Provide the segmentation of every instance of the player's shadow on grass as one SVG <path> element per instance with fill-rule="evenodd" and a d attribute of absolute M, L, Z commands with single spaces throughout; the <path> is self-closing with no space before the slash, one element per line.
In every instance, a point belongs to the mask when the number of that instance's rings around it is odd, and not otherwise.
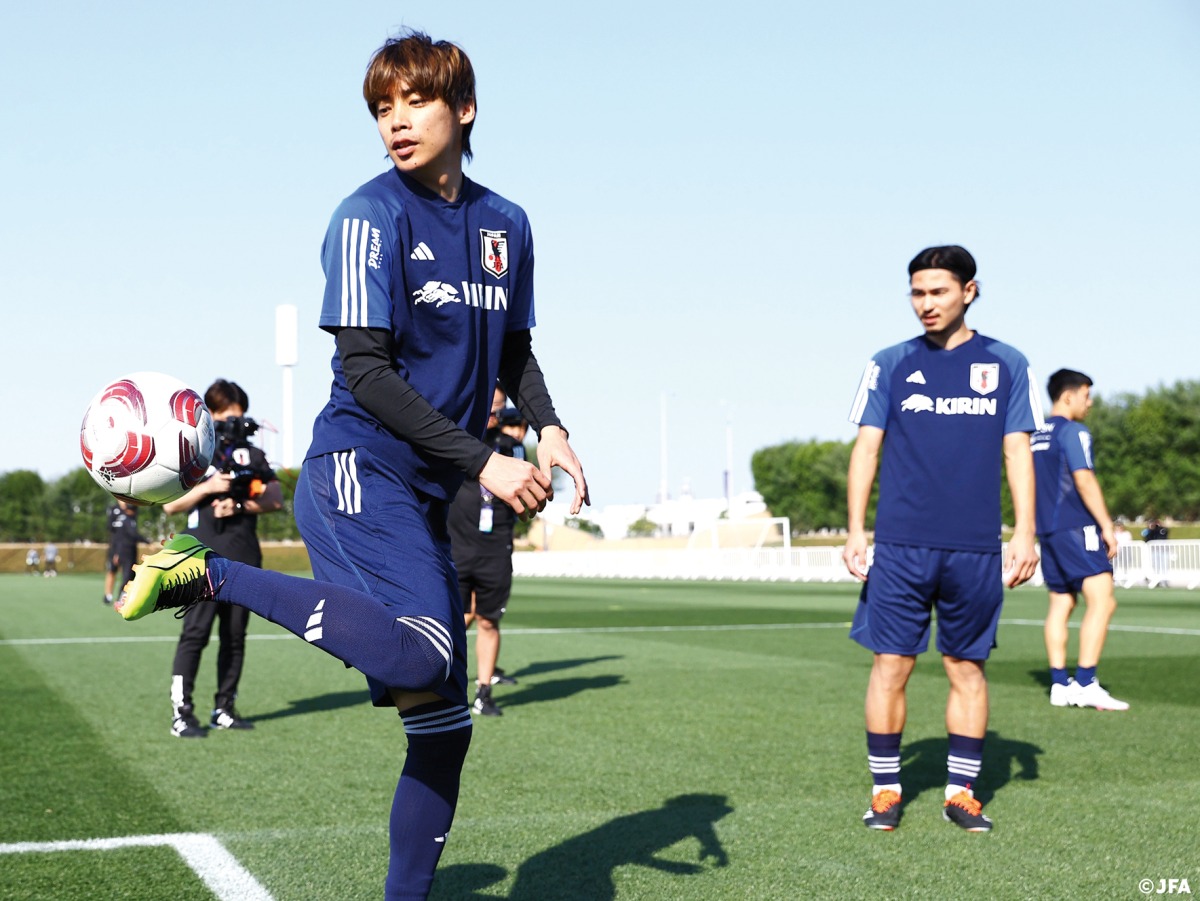
<path fill-rule="evenodd" d="M 534 855 L 519 866 L 508 901 L 611 901 L 617 896 L 613 873 L 619 867 L 631 865 L 643 866 L 682 877 L 704 873 L 710 866 L 725 867 L 729 859 L 717 836 L 714 823 L 732 811 L 724 795 L 688 794 L 668 799 L 660 808 L 619 817 Z M 447 867 L 437 873 L 430 901 L 474 901 L 497 896 L 474 893 L 504 878 L 504 869 L 488 865 L 470 864 Z M 664 859 L 657 855 L 677 843 L 693 838 L 700 844 L 695 862 Z"/>
<path fill-rule="evenodd" d="M 586 658 L 569 658 L 560 660 L 540 661 L 533 663 L 509 674 L 515 677 L 530 677 L 560 670 L 569 669 L 596 663 L 622 659 L 622 655 L 606 655 Z"/>
<path fill-rule="evenodd" d="M 615 687 L 626 683 L 622 676 L 613 674 L 599 676 L 568 678 L 523 685 L 515 689 L 505 689 L 502 694 L 498 690 L 494 696 L 498 706 L 504 709 L 532 703 L 539 703 L 557 701 L 588 691 Z"/>
<path fill-rule="evenodd" d="M 1031 743 L 1005 738 L 993 731 L 987 731 L 986 736 L 983 762 L 978 785 L 973 787 L 977 799 L 985 805 L 993 798 L 997 791 L 1013 779 L 1030 781 L 1039 778 L 1038 756 L 1044 750 Z M 943 737 L 918 740 L 908 744 L 901 751 L 901 775 L 905 806 L 926 790 L 942 790 L 946 783 L 947 739 Z"/>
<path fill-rule="evenodd" d="M 324 712 L 370 703 L 370 694 L 364 689 L 357 691 L 334 692 L 314 697 L 287 701 L 290 707 L 254 716 L 247 718 L 256 723 L 293 716 Z"/>
<path fill-rule="evenodd" d="M 1028 676 L 1048 694 L 1051 686 L 1051 677 L 1049 673 L 1045 668 L 1028 671 Z"/>

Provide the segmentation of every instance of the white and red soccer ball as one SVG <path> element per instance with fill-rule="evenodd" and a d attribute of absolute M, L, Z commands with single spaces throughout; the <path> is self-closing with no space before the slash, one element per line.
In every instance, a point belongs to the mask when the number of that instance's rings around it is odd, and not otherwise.
<path fill-rule="evenodd" d="M 200 482 L 207 471 L 215 450 L 215 433 L 212 417 L 200 394 L 176 378 L 157 372 L 137 372 L 125 376 L 104 387 L 90 402 L 81 425 L 80 444 L 85 467 L 98 484 L 115 497 L 139 505 L 164 504 L 179 497 Z"/>

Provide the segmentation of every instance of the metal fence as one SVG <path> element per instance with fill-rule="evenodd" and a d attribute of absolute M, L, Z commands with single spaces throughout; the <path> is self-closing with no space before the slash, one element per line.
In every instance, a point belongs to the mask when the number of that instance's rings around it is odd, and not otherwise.
<path fill-rule="evenodd" d="M 766 549 L 702 549 L 522 552 L 514 555 L 514 573 L 519 576 L 546 577 L 817 582 L 852 582 L 841 558 L 841 546 Z M 1139 542 L 1121 547 L 1114 564 L 1114 579 L 1119 586 L 1180 587 L 1191 589 L 1200 587 L 1200 540 Z M 1031 584 L 1042 585 L 1040 567 Z"/>

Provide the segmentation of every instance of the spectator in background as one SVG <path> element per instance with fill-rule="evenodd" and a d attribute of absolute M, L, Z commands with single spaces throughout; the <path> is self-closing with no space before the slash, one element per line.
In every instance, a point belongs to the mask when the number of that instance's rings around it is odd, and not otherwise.
<path fill-rule="evenodd" d="M 475 645 L 477 666 L 476 689 L 472 713 L 496 717 L 503 714 L 492 698 L 492 687 L 497 684 L 514 685 L 517 681 L 496 666 L 500 648 L 500 620 L 505 612 L 511 592 L 513 539 L 516 514 L 475 478 L 468 477 L 460 487 L 451 504 L 448 519 L 452 550 L 466 626 L 476 623 L 477 628 Z M 516 408 L 506 408 L 507 398 L 502 389 L 496 387 L 483 442 L 497 453 L 524 460 L 523 440 L 527 426 Z"/>
<path fill-rule="evenodd" d="M 109 522 L 110 540 L 106 561 L 106 574 L 103 603 L 113 604 L 114 588 L 123 586 L 133 578 L 133 569 L 137 556 L 138 543 L 148 543 L 149 539 L 138 532 L 138 507 L 123 500 L 118 500 L 117 505 L 109 509 Z"/>
<path fill-rule="evenodd" d="M 45 545 L 43 553 L 44 557 L 44 568 L 43 575 L 48 578 L 57 576 L 57 570 L 59 555 L 57 546 L 54 543 L 50 542 Z"/>
<path fill-rule="evenodd" d="M 40 563 L 41 561 L 39 551 L 35 548 L 31 547 L 27 552 L 25 561 L 26 569 L 26 573 L 30 575 L 37 575 L 40 571 Z"/>
<path fill-rule="evenodd" d="M 216 425 L 217 447 L 209 474 L 187 494 L 162 506 L 167 515 L 188 512 L 186 533 L 195 536 L 225 558 L 258 567 L 262 566 L 262 552 L 257 533 L 258 516 L 282 509 L 282 489 L 262 450 L 248 442 L 258 425 L 246 416 L 250 400 L 239 384 L 218 378 L 206 391 L 204 399 Z M 171 735 L 182 738 L 203 738 L 208 734 L 194 714 L 193 691 L 203 652 L 210 640 L 214 620 L 218 620 L 217 688 L 210 720 L 211 729 L 253 729 L 253 724 L 239 716 L 234 705 L 243 667 L 250 611 L 243 607 L 204 600 L 187 609 L 173 663 L 171 687 L 172 717 Z"/>
<path fill-rule="evenodd" d="M 1128 530 L 1123 520 L 1119 518 L 1114 522 L 1114 533 L 1119 549 L 1133 544 L 1133 536 Z"/>
<path fill-rule="evenodd" d="M 1167 583 L 1170 553 L 1169 548 L 1161 545 L 1154 545 L 1149 548 L 1153 575 L 1150 587 Z M 1165 542 L 1169 540 L 1169 530 L 1156 518 L 1149 521 L 1146 528 L 1142 530 L 1141 534 L 1145 542 L 1150 543 Z"/>

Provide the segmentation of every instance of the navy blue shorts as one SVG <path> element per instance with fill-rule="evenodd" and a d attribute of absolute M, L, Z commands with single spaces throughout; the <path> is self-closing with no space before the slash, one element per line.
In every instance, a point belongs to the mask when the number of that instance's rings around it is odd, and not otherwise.
<path fill-rule="evenodd" d="M 363 447 L 352 450 L 309 459 L 303 465 L 295 494 L 294 511 L 316 579 L 364 591 L 395 610 L 395 615 L 432 617 L 444 625 L 453 639 L 453 655 L 450 679 L 434 691 L 453 704 L 467 705 L 466 632 L 446 522 L 448 502 L 416 492 L 387 462 Z M 387 686 L 367 677 L 373 703 L 377 706 L 392 706 Z"/>
<path fill-rule="evenodd" d="M 876 653 L 914 656 L 927 651 L 933 610 L 937 612 L 937 650 L 945 655 L 968 660 L 986 660 L 994 646 L 1004 594 L 1002 575 L 1002 556 L 999 548 L 995 553 L 934 549 L 876 543 L 867 582 L 863 586 L 849 637 Z"/>
<path fill-rule="evenodd" d="M 1042 576 L 1047 588 L 1054 593 L 1073 594 L 1080 592 L 1084 580 L 1094 575 L 1113 572 L 1112 562 L 1108 559 L 1107 552 L 1098 527 L 1093 525 L 1077 529 L 1064 530 L 1039 537 Z"/>

